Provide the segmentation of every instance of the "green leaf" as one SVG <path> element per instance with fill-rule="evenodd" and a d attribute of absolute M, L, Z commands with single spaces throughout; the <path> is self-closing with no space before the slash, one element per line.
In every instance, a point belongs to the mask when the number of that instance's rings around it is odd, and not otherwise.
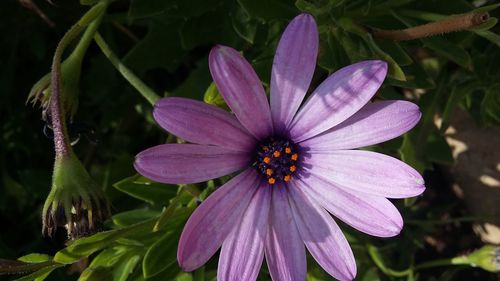
<path fill-rule="evenodd" d="M 397 62 L 389 55 L 380 48 L 373 39 L 373 37 L 367 33 L 365 33 L 367 34 L 363 37 L 367 43 L 370 47 L 372 51 L 376 56 L 385 61 L 388 63 L 388 76 L 397 80 L 403 81 L 407 81 L 405 74 Z"/>
<path fill-rule="evenodd" d="M 418 149 L 412 139 L 411 134 L 405 134 L 403 138 L 403 143 L 399 151 L 401 156 L 401 160 L 417 170 L 421 175 L 425 169 L 426 169 L 427 165 L 424 159 L 417 153 Z"/>
<path fill-rule="evenodd" d="M 78 280 L 79 281 L 107 281 L 112 279 L 112 274 L 109 268 L 98 266 L 100 267 L 89 267 L 84 270 L 80 276 Z"/>
<path fill-rule="evenodd" d="M 119 238 L 132 236 L 133 235 L 147 233 L 151 231 L 154 225 L 154 220 L 151 220 L 120 229 L 102 232 L 86 237 L 75 240 L 67 247 L 57 252 L 54 257 L 54 261 L 65 264 L 69 264 L 77 261 L 89 255 L 106 247 Z"/>
<path fill-rule="evenodd" d="M 442 120 L 440 128 L 440 133 L 444 133 L 448 127 L 450 119 L 456 108 L 459 104 L 462 99 L 468 94 L 473 92 L 480 87 L 479 81 L 474 80 L 473 81 L 469 81 L 465 83 L 461 83 L 457 85 L 452 88 L 451 93 L 446 103 L 442 116 Z"/>
<path fill-rule="evenodd" d="M 175 71 L 179 65 L 184 59 L 187 54 L 186 50 L 182 48 L 178 30 L 180 29 L 181 23 L 180 21 L 168 21 L 154 20 L 150 22 L 149 31 L 144 39 L 143 39 L 133 47 L 123 60 L 124 64 L 140 74 L 150 69 L 159 68 L 164 68 L 171 72 Z"/>
<path fill-rule="evenodd" d="M 132 19 L 155 16 L 165 14 L 164 16 L 166 17 L 187 18 L 196 17 L 213 10 L 220 6 L 221 0 L 192 0 L 188 1 L 180 0 L 171 0 L 167 1 L 163 0 L 132 0 L 129 11 L 128 16 Z"/>
<path fill-rule="evenodd" d="M 246 12 L 251 16 L 265 21 L 285 19 L 285 20 L 290 19 L 298 13 L 294 6 L 292 1 L 280 0 L 269 1 L 265 0 L 236 0 Z"/>
<path fill-rule="evenodd" d="M 476 31 L 476 34 L 486 39 L 500 47 L 500 35 L 497 34 L 490 31 L 486 31 L 482 30 L 480 31 Z"/>
<path fill-rule="evenodd" d="M 37 281 L 41 281 L 48 277 L 52 271 L 58 268 L 64 266 L 60 264 L 54 264 L 39 270 L 35 272 L 17 279 L 14 280 L 17 281 L 33 281 L 31 280 Z"/>
<path fill-rule="evenodd" d="M 154 218 L 160 215 L 160 212 L 146 208 L 144 209 L 137 209 L 116 214 L 112 218 L 113 223 L 119 226 L 127 226 L 131 225 L 147 220 Z"/>
<path fill-rule="evenodd" d="M 441 164 L 448 165 L 453 165 L 454 161 L 451 149 L 449 145 L 443 136 L 438 134 L 430 134 L 426 147 L 426 156 L 429 161 Z"/>
<path fill-rule="evenodd" d="M 339 42 L 335 37 L 334 32 L 327 27 L 325 31 L 320 33 L 320 41 L 318 57 L 318 65 L 323 68 L 331 72 L 349 64 L 350 63 L 349 59 L 342 46 Z"/>
<path fill-rule="evenodd" d="M 258 22 L 254 19 L 253 19 L 247 14 L 245 10 L 240 7 L 231 15 L 232 26 L 237 34 L 243 39 L 252 44 L 253 44 L 257 32 Z"/>
<path fill-rule="evenodd" d="M 19 258 L 17 259 L 20 261 L 31 263 L 36 263 L 45 262 L 51 260 L 51 258 L 49 255 L 45 254 L 36 253 L 32 253 L 27 255 L 26 255 Z"/>
<path fill-rule="evenodd" d="M 412 58 L 408 55 L 404 48 L 397 42 L 386 40 L 378 39 L 374 38 L 376 44 L 383 50 L 387 53 L 395 60 L 398 65 L 403 66 L 409 65 L 413 63 L 413 62 Z"/>
<path fill-rule="evenodd" d="M 233 45 L 237 38 L 239 37 L 233 28 L 231 18 L 227 16 L 228 11 L 223 9 L 219 9 L 202 15 L 198 17 L 186 20 L 178 31 L 183 49 L 190 50 L 201 45 L 213 45 L 218 44 L 229 45 Z"/>
<path fill-rule="evenodd" d="M 145 278 L 151 277 L 161 272 L 171 265 L 176 263 L 176 256 L 177 242 L 180 236 L 180 232 L 172 233 L 174 232 L 169 232 L 164 235 L 148 249 L 143 260 L 142 269 L 143 267 L 143 274 Z"/>
<path fill-rule="evenodd" d="M 485 6 L 480 7 L 473 10 L 472 12 L 478 13 L 487 12 L 491 11 L 500 7 L 500 3 L 496 4 L 493 4 Z"/>
<path fill-rule="evenodd" d="M 139 175 L 136 175 L 131 177 L 126 178 L 112 185 L 117 189 L 135 198 L 142 200 L 151 204 L 157 204 L 161 205 L 165 203 L 177 194 L 177 186 L 162 184 L 153 182 Z"/>
<path fill-rule="evenodd" d="M 114 271 L 113 278 L 114 281 L 126 281 L 137 265 L 140 261 L 141 260 L 141 256 L 136 254 L 131 253 L 133 254 L 126 255 L 122 258 L 121 262 L 119 262 Z"/>
<path fill-rule="evenodd" d="M 205 92 L 204 97 L 203 99 L 205 103 L 213 105 L 224 108 L 228 108 L 223 97 L 221 95 L 217 88 L 217 86 L 212 82 Z"/>

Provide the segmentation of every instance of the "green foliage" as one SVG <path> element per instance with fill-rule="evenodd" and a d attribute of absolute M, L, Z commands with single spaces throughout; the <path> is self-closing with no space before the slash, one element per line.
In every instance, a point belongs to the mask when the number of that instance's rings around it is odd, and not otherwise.
<path fill-rule="evenodd" d="M 225 182 L 225 178 L 194 185 L 170 185 L 157 183 L 135 174 L 132 164 L 135 155 L 144 148 L 163 143 L 181 141 L 161 130 L 152 120 L 150 105 L 137 92 L 141 88 L 127 83 L 132 75 L 161 95 L 189 97 L 228 109 L 211 79 L 207 63 L 209 49 L 216 44 L 228 45 L 242 51 L 268 89 L 274 52 L 281 34 L 288 21 L 301 12 L 313 14 L 319 26 L 320 47 L 313 87 L 317 86 L 325 77 L 344 66 L 364 59 L 383 59 L 389 63 L 389 75 L 375 99 L 405 99 L 419 104 L 423 115 L 420 123 L 413 131 L 398 139 L 369 148 L 397 156 L 426 175 L 435 175 L 437 166 L 454 164 L 451 149 L 443 136 L 458 108 L 473 116 L 479 126 L 500 125 L 500 36 L 497 21 L 500 4 L 488 0 L 483 7 L 475 7 L 473 1 L 393 0 L 273 0 L 192 0 L 114 0 L 108 10 L 103 10 L 102 1 L 80 0 L 53 6 L 39 0 L 40 7 L 57 25 L 52 29 L 34 14 L 11 0 L 1 4 L 0 15 L 4 22 L 0 29 L 6 41 L 1 46 L 2 74 L 0 80 L 2 128 L 0 151 L 0 211 L 3 231 L 0 235 L 0 257 L 9 259 L 0 261 L 0 274 L 7 272 L 12 280 L 127 280 L 216 281 L 216 257 L 194 273 L 182 273 L 176 262 L 177 243 L 184 224 L 199 202 Z M 78 110 L 73 118 L 74 124 L 84 124 L 94 129 L 79 134 L 80 141 L 73 147 L 92 176 L 110 199 L 113 215 L 102 232 L 66 243 L 62 235 L 51 241 L 40 237 L 40 208 L 49 188 L 53 157 L 51 139 L 43 136 L 44 123 L 37 108 L 23 108 L 32 84 L 39 95 L 49 84 L 47 76 L 55 47 L 62 36 L 74 23 L 91 24 L 102 14 L 103 20 L 98 26 L 102 39 L 114 53 L 114 64 L 110 63 L 99 47 L 85 48 L 73 71 L 63 64 L 63 71 L 78 73 L 78 79 L 69 81 L 79 97 Z M 441 202 L 440 183 L 428 187 L 437 199 L 431 196 L 395 202 L 407 222 L 402 234 L 392 239 L 373 239 L 341 224 L 358 260 L 358 280 L 461 280 L 452 265 L 461 265 L 465 276 L 480 276 L 481 280 L 495 280 L 495 275 L 471 267 L 478 264 L 487 270 L 496 271 L 488 262 L 493 248 L 488 246 L 472 253 L 481 243 L 448 240 L 446 252 L 440 252 L 423 242 L 429 237 L 449 238 L 457 231 L 467 231 L 469 226 L 452 218 L 445 229 L 435 222 L 444 217 L 464 215 L 455 203 Z M 392 41 L 372 36 L 371 29 L 405 29 L 470 11 L 489 12 L 491 17 L 481 25 L 465 31 L 408 41 Z M 308 281 L 332 280 L 309 256 Z M 267 269 L 264 265 L 258 280 L 269 280 Z M 75 269 L 81 264 L 87 265 L 69 277 L 68 268 Z M 92 133 L 98 137 L 97 145 L 89 140 Z M 122 73 L 125 65 L 130 76 Z M 428 269 L 440 265 L 440 270 Z M 80 19 L 91 8 L 91 13 Z"/>

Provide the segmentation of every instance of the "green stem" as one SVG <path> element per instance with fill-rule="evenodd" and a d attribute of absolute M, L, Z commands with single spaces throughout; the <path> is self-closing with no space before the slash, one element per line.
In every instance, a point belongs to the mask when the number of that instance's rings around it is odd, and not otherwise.
<path fill-rule="evenodd" d="M 157 94 L 139 78 L 127 67 L 124 65 L 111 49 L 98 32 L 94 35 L 94 39 L 100 48 L 103 53 L 110 61 L 113 65 L 132 86 L 152 105 L 161 97 Z"/>
<path fill-rule="evenodd" d="M 469 264 L 469 260 L 465 256 L 461 256 L 452 258 L 443 259 L 439 259 L 426 262 L 420 264 L 409 268 L 405 270 L 395 270 L 390 268 L 385 265 L 382 259 L 378 250 L 375 246 L 371 245 L 367 245 L 368 253 L 376 265 L 384 274 L 395 277 L 402 277 L 407 276 L 414 273 L 414 271 L 424 269 L 443 266 L 454 265 L 464 265 Z"/>

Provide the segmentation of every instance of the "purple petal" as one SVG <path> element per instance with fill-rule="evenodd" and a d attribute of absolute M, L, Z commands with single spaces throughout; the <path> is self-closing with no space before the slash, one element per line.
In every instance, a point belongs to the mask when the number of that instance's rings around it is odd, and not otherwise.
<path fill-rule="evenodd" d="M 326 153 L 311 153 L 304 156 L 304 166 L 311 167 L 304 171 L 328 180 L 337 186 L 359 192 L 390 198 L 405 198 L 415 196 L 420 194 L 425 190 L 424 181 L 421 175 L 411 167 L 398 159 L 374 152 L 358 150 L 339 150 Z"/>
<path fill-rule="evenodd" d="M 300 188 L 292 184 L 289 189 L 290 191 L 290 201 L 294 218 L 303 241 L 311 254 L 321 267 L 331 275 L 337 279 L 342 280 L 352 280 L 356 275 L 356 265 L 353 253 L 345 237 L 340 229 L 331 216 L 315 202 L 308 197 Z"/>
<path fill-rule="evenodd" d="M 413 128 L 419 122 L 421 115 L 418 106 L 410 102 L 404 101 L 383 101 L 368 104 L 352 116 L 340 124 L 325 132 L 301 143 L 302 146 L 309 147 L 311 151 L 327 151 L 343 149 L 351 149 L 380 143 L 392 139 L 401 135 Z"/>
<path fill-rule="evenodd" d="M 277 48 L 273 63 L 271 82 L 271 109 L 274 125 L 276 131 L 283 130 L 290 124 L 308 89 L 313 76 L 316 63 L 318 48 L 318 32 L 313 16 L 306 14 L 301 14 L 293 19 L 289 24 L 283 34 Z"/>
<path fill-rule="evenodd" d="M 271 115 L 268 103 L 262 83 L 249 63 L 243 57 L 240 53 L 230 47 L 220 46 L 215 46 L 210 53 L 209 58 L 209 63 L 210 71 L 218 89 L 226 102 L 243 126 L 252 134 L 259 139 L 268 137 L 273 132 Z"/>
<path fill-rule="evenodd" d="M 265 255 L 269 271 L 273 280 L 288 281 L 304 281 L 306 277 L 307 266 L 305 248 L 292 215 L 289 203 L 287 197 L 287 189 L 283 186 L 274 186 L 273 189 L 272 201 L 268 233 L 265 245 Z"/>
<path fill-rule="evenodd" d="M 217 275 L 219 281 L 255 281 L 260 270 L 264 255 L 264 242 L 267 232 L 267 228 L 269 220 L 268 218 L 271 200 L 271 188 L 266 184 L 262 184 L 258 189 L 249 204 L 238 226 L 234 228 L 223 243 L 219 260 Z"/>
<path fill-rule="evenodd" d="M 403 220 L 398 210 L 390 201 L 383 197 L 366 194 L 357 194 L 355 192 L 337 187 L 332 183 L 315 176 L 311 175 L 304 179 L 294 178 L 294 184 L 336 217 L 353 227 L 365 233 L 380 237 L 391 237 L 399 234 L 403 226 Z"/>
<path fill-rule="evenodd" d="M 317 135 L 329 129 L 345 120 L 356 112 L 364 105 L 365 105 L 376 92 L 382 83 L 387 73 L 387 65 L 384 61 L 373 60 L 360 62 L 343 68 L 328 77 L 312 94 L 303 107 L 299 110 L 292 123 L 290 130 L 290 135 L 295 142 L 299 142 Z"/>
<path fill-rule="evenodd" d="M 189 142 L 200 144 L 213 145 L 237 150 L 250 151 L 255 145 L 255 140 L 247 132 L 233 115 L 217 107 L 202 102 L 189 99 L 172 97 L 159 100 L 155 105 L 153 113 L 155 120 L 159 123 L 161 127 L 179 137 Z"/>
<path fill-rule="evenodd" d="M 206 199 L 194 212 L 189 219 L 184 228 L 179 241 L 177 256 L 179 264 L 184 271 L 191 271 L 203 265 L 218 249 L 229 234 L 239 223 L 244 212 L 257 189 L 260 183 L 260 178 L 253 168 L 249 168 L 244 172 L 232 179 L 217 190 Z"/>
<path fill-rule="evenodd" d="M 221 147 L 190 144 L 163 144 L 144 150 L 136 156 L 134 164 L 135 169 L 142 175 L 146 177 L 159 182 L 175 184 L 183 184 L 200 182 L 226 175 L 239 170 L 248 165 L 250 161 L 250 157 L 247 153 L 230 150 Z"/>

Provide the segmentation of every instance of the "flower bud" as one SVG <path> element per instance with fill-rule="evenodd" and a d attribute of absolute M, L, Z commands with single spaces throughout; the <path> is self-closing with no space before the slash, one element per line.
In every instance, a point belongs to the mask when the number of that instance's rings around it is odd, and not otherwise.
<path fill-rule="evenodd" d="M 482 268 L 483 269 L 492 272 L 500 272 L 500 246 L 486 245 L 470 254 L 468 257 L 469 262 L 472 264 Z"/>
<path fill-rule="evenodd" d="M 92 179 L 78 158 L 72 152 L 67 156 L 56 158 L 53 175 L 52 186 L 50 193 L 44 205 L 42 219 L 43 223 L 42 234 L 51 237 L 54 235 L 58 227 L 65 226 L 69 239 L 73 239 L 83 236 L 92 234 L 100 230 L 103 222 L 109 215 L 109 209 L 107 201 L 101 189 Z"/>

